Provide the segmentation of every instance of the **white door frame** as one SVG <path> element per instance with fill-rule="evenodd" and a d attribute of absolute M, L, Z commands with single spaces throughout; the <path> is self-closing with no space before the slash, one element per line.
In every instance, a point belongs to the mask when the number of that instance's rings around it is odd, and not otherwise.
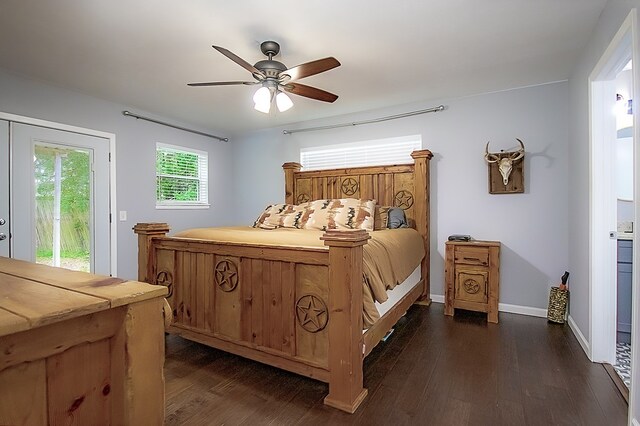
<path fill-rule="evenodd" d="M 608 233 L 617 229 L 617 213 L 614 169 L 615 118 L 612 113 L 615 102 L 615 77 L 630 58 L 632 62 L 634 112 L 633 117 L 634 157 L 634 220 L 637 229 L 640 219 L 640 174 L 637 169 L 640 164 L 640 149 L 636 149 L 640 140 L 640 123 L 638 119 L 640 71 L 640 46 L 637 9 L 632 9 L 589 76 L 589 121 L 590 133 L 589 159 L 590 163 L 589 250 L 589 349 L 587 354 L 592 361 L 615 364 L 616 322 L 617 240 L 609 237 Z M 640 323 L 640 303 L 633 303 L 631 336 L 632 344 L 632 385 L 630 390 L 628 424 L 639 424 L 640 414 Z M 637 301 L 640 288 L 639 266 L 640 262 L 640 238 L 636 229 L 633 239 L 632 295 Z"/>
<path fill-rule="evenodd" d="M 103 138 L 109 141 L 110 162 L 109 167 L 109 213 L 111 220 L 109 225 L 111 246 L 110 249 L 110 273 L 113 277 L 117 275 L 117 223 L 115 214 L 116 210 L 116 150 L 116 134 L 85 128 L 44 120 L 35 118 L 17 115 L 0 111 L 0 119 L 18 123 L 27 124 L 47 128 Z M 13 215 L 12 210 L 9 215 Z"/>
<path fill-rule="evenodd" d="M 616 282 L 617 268 L 616 239 L 610 237 L 609 232 L 616 232 L 617 220 L 617 203 L 615 186 L 614 161 L 616 133 L 616 120 L 613 113 L 616 101 L 615 80 L 617 75 L 631 58 L 631 35 L 632 15 L 629 15 L 597 64 L 589 77 L 590 125 L 590 258 L 590 317 L 589 338 L 592 361 L 615 364 L 616 320 Z"/>
<path fill-rule="evenodd" d="M 8 163 L 0 164 L 0 219 L 2 219 L 6 222 L 0 226 L 0 234 L 4 234 L 4 240 L 0 241 L 0 256 L 10 256 L 9 221 L 9 209 L 10 177 L 9 170 L 5 168 Z M 0 158 L 4 155 L 9 156 L 9 122 L 4 120 L 0 120 Z"/>

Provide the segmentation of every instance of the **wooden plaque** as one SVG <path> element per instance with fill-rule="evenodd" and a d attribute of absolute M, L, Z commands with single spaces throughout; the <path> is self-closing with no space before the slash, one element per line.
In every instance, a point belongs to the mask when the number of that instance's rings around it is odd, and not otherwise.
<path fill-rule="evenodd" d="M 489 194 L 501 194 L 524 193 L 524 161 L 525 157 L 523 157 L 515 161 L 514 161 L 507 185 L 504 185 L 503 179 L 499 169 L 499 161 L 494 163 L 488 163 L 488 176 Z M 511 152 L 505 152 L 503 153 L 495 153 L 500 159 L 514 154 Z"/>

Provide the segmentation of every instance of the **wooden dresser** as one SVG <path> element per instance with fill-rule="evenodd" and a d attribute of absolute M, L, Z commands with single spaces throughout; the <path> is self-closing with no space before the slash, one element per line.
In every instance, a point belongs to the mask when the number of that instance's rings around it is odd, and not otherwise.
<path fill-rule="evenodd" d="M 446 245 L 445 274 L 445 315 L 454 315 L 454 309 L 458 308 L 475 311 L 486 312 L 488 322 L 497 323 L 498 317 L 500 246 L 500 242 L 494 241 L 473 241 L 468 242 L 448 241 Z"/>
<path fill-rule="evenodd" d="M 122 425 L 162 425 L 164 420 L 164 339 L 163 306 L 166 287 L 78 272 L 0 257 L 0 425 L 51 425 L 66 424 L 89 425 L 105 424 Z"/>

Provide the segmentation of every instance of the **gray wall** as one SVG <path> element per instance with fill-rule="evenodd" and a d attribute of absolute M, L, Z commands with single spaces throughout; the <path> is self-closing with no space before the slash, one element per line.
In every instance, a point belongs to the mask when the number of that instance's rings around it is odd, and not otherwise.
<path fill-rule="evenodd" d="M 0 111 L 108 132 L 116 134 L 117 209 L 128 211 L 128 221 L 117 222 L 118 256 L 118 276 L 129 279 L 137 278 L 137 243 L 131 228 L 137 222 L 163 221 L 169 223 L 174 230 L 200 226 L 224 225 L 232 221 L 228 206 L 233 202 L 229 179 L 231 175 L 231 145 L 208 138 L 135 119 L 125 117 L 120 113 L 127 108 L 143 115 L 153 115 L 134 108 L 95 98 L 15 76 L 0 70 Z M 156 142 L 161 142 L 195 148 L 209 153 L 210 199 L 211 208 L 204 210 L 155 210 L 155 146 Z M 174 123 L 171 119 L 156 117 Z"/>
<path fill-rule="evenodd" d="M 569 165 L 570 170 L 569 183 L 571 190 L 569 194 L 569 215 L 571 219 L 569 226 L 569 266 L 571 273 L 571 297 L 570 314 L 585 338 L 589 339 L 589 306 L 590 302 L 589 287 L 589 180 L 589 92 L 588 77 L 599 60 L 632 7 L 640 7 L 640 1 L 613 0 L 607 3 L 577 65 L 572 72 L 569 87 L 570 120 Z"/>
<path fill-rule="evenodd" d="M 424 147 L 434 153 L 431 175 L 432 271 L 432 294 L 443 295 L 444 244 L 449 234 L 467 233 L 478 239 L 500 240 L 502 244 L 500 303 L 546 309 L 549 287 L 557 282 L 568 265 L 567 215 L 568 177 L 568 84 L 564 82 L 459 99 L 443 100 L 448 109 L 442 113 L 422 115 L 363 126 L 288 135 L 282 135 L 282 129 L 272 129 L 244 135 L 233 142 L 234 178 L 237 217 L 236 224 L 251 223 L 267 204 L 284 200 L 284 180 L 281 165 L 288 161 L 299 161 L 299 147 L 421 134 Z M 492 150 L 517 148 L 516 136 L 526 144 L 525 179 L 525 194 L 489 195 L 487 188 L 487 166 L 483 158 L 485 143 L 490 140 Z M 355 121 L 435 106 L 440 101 L 434 101 L 299 124 L 294 127 L 303 127 Z"/>

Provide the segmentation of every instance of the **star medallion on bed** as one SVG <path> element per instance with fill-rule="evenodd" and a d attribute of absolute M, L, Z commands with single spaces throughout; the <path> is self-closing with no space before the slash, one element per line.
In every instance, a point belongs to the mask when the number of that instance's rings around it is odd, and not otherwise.
<path fill-rule="evenodd" d="M 302 327 L 306 330 L 313 333 L 320 331 L 325 328 L 328 321 L 328 315 L 326 306 L 322 300 L 313 295 L 305 295 L 300 298 L 297 303 L 298 319 Z"/>
<path fill-rule="evenodd" d="M 228 292 L 234 290 L 237 285 L 238 281 L 237 270 L 236 266 L 231 262 L 227 260 L 223 260 L 218 262 L 215 268 L 216 281 L 218 285 L 223 291 Z"/>
<path fill-rule="evenodd" d="M 410 208 L 413 204 L 414 201 L 411 192 L 404 190 L 400 190 L 402 191 L 397 192 L 395 196 L 395 199 L 396 207 L 401 207 L 406 209 Z"/>

